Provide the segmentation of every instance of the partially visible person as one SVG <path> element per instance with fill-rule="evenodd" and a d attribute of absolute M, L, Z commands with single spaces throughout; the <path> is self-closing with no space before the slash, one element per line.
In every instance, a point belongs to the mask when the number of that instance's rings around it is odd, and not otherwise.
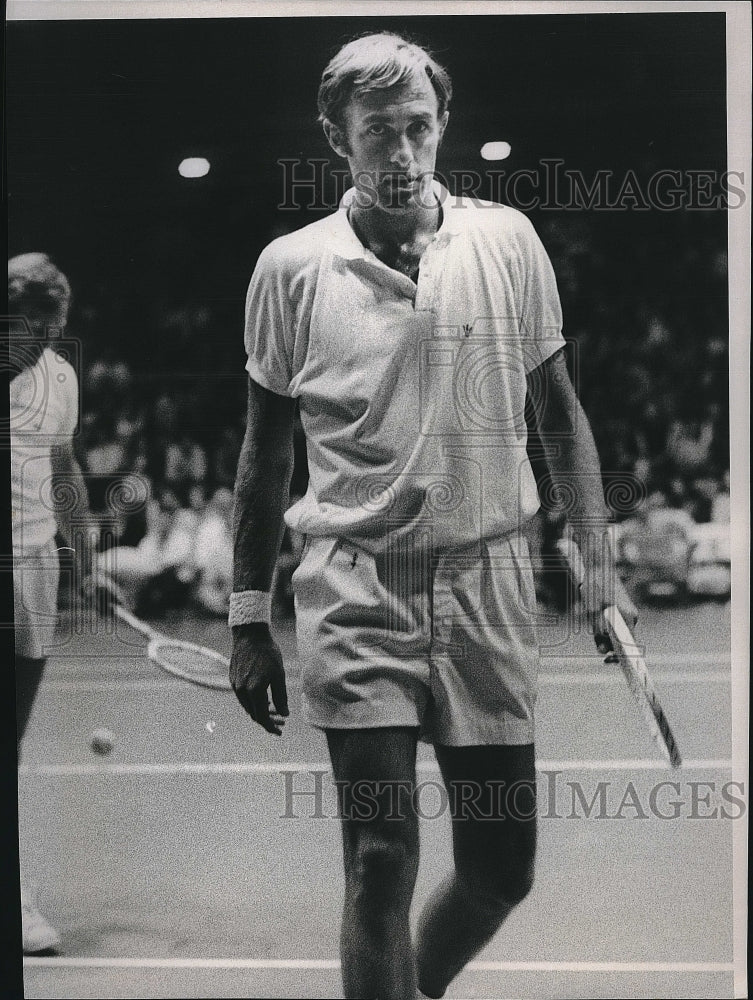
<path fill-rule="evenodd" d="M 525 407 L 528 398 L 556 487 L 577 486 L 569 514 L 585 563 L 580 605 L 601 649 L 609 648 L 604 609 L 614 602 L 632 624 L 637 613 L 614 575 L 608 519 L 594 439 L 567 372 L 557 284 L 545 249 L 525 216 L 505 206 L 451 195 L 433 180 L 437 151 L 449 118 L 450 78 L 427 51 L 386 32 L 359 38 L 340 49 L 323 72 L 319 92 L 320 119 L 332 150 L 346 162 L 354 183 L 336 212 L 268 245 L 257 261 L 247 297 L 248 421 L 236 480 L 234 570 L 229 619 L 234 634 L 230 673 L 234 693 L 255 724 L 280 736 L 288 711 L 284 661 L 270 629 L 273 577 L 294 466 L 295 414 L 299 406 L 310 475 L 307 493 L 285 515 L 287 526 L 307 538 L 294 586 L 303 703 L 307 719 L 326 734 L 341 815 L 345 894 L 340 942 L 344 996 L 405 1000 L 443 996 L 450 982 L 491 939 L 532 887 L 536 840 L 534 718 L 539 652 L 535 623 L 535 594 L 525 528 L 539 507 L 535 478 L 526 456 Z M 454 867 L 427 901 L 414 934 L 409 917 L 419 860 L 419 826 L 415 800 L 418 738 L 433 743 L 451 813 Z M 461 372 L 482 369 L 489 392 L 471 403 Z M 368 783 L 369 816 L 353 807 Z M 493 432 L 479 454 L 479 428 Z M 521 792 L 501 802 L 500 786 Z"/>
<path fill-rule="evenodd" d="M 184 430 L 176 440 L 168 444 L 165 453 L 164 481 L 176 494 L 183 503 L 187 503 L 189 493 L 193 486 L 205 483 L 208 469 L 206 452 L 200 444 L 192 438 L 189 432 Z"/>
<path fill-rule="evenodd" d="M 666 452 L 669 460 L 681 475 L 689 476 L 698 474 L 708 466 L 714 441 L 714 428 L 711 420 L 677 420 L 671 424 L 666 443 Z"/>
<path fill-rule="evenodd" d="M 82 456 L 86 471 L 90 474 L 89 483 L 89 496 L 92 507 L 100 516 L 106 513 L 108 491 L 119 479 L 126 468 L 127 453 L 123 444 L 118 438 L 116 431 L 116 423 L 114 415 L 99 414 L 94 421 L 88 422 Z"/>
<path fill-rule="evenodd" d="M 144 448 L 146 455 L 146 471 L 153 483 L 163 483 L 165 479 L 164 474 L 166 466 L 168 449 L 178 435 L 179 417 L 176 403 L 172 395 L 162 392 L 147 409 L 144 426 Z"/>
<path fill-rule="evenodd" d="M 9 313 L 17 319 L 11 325 L 9 342 L 11 473 L 17 732 L 18 757 L 56 626 L 60 568 L 56 536 L 58 532 L 73 551 L 74 583 L 81 583 L 88 572 L 98 533 L 89 509 L 86 487 L 74 450 L 73 438 L 78 424 L 78 375 L 68 360 L 55 350 L 55 337 L 65 328 L 72 293 L 67 279 L 45 253 L 25 253 L 8 260 Z M 57 951 L 61 937 L 36 908 L 21 873 L 22 951 L 28 955 Z"/>
<path fill-rule="evenodd" d="M 695 542 L 696 521 L 684 507 L 673 506 L 662 489 L 654 489 L 649 494 L 645 502 L 633 517 L 620 524 L 619 541 L 623 565 L 629 586 L 638 595 L 644 597 L 680 596 L 686 593 L 692 553 Z"/>
<path fill-rule="evenodd" d="M 139 543 L 134 547 L 121 545 L 102 553 L 98 561 L 98 567 L 117 587 L 119 599 L 142 617 L 158 617 L 170 608 L 183 606 L 187 601 L 196 576 L 194 557 L 194 540 L 198 524 L 196 513 L 180 506 L 174 493 L 163 488 L 147 505 L 147 531 Z"/>
<path fill-rule="evenodd" d="M 141 437 L 144 431 L 145 417 L 143 405 L 133 398 L 129 398 L 118 410 L 116 426 L 116 437 L 122 444 L 130 456 L 137 453 L 139 449 Z"/>
<path fill-rule="evenodd" d="M 718 476 L 710 471 L 693 479 L 690 484 L 689 491 L 692 503 L 687 508 L 694 520 L 699 523 L 708 523 L 712 518 L 712 511 L 715 499 L 720 494 L 721 484 Z"/>
<path fill-rule="evenodd" d="M 86 462 L 91 472 L 99 476 L 106 477 L 117 476 L 123 471 L 126 454 L 126 450 L 117 433 L 115 416 L 110 415 L 100 415 L 89 431 L 89 438 L 86 449 Z"/>
<path fill-rule="evenodd" d="M 214 451 L 211 471 L 213 480 L 217 487 L 222 487 L 232 490 L 234 486 L 237 466 L 243 436 L 241 431 L 237 426 L 229 425 L 223 428 Z"/>
<path fill-rule="evenodd" d="M 144 455 L 141 453 L 134 456 L 131 470 L 122 475 L 113 486 L 108 513 L 108 523 L 103 524 L 103 528 L 99 550 L 116 545 L 136 548 L 147 533 L 147 514 L 148 500 L 152 493 L 152 484 L 146 473 Z"/>
<path fill-rule="evenodd" d="M 730 523 L 730 470 L 725 470 L 721 482 L 719 491 L 713 499 L 711 507 L 711 513 L 710 520 L 715 523 Z"/>

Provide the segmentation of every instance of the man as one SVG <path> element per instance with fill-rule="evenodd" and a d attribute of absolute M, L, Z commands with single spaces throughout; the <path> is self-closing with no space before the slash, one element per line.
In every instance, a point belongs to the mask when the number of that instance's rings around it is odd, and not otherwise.
<path fill-rule="evenodd" d="M 244 709 L 266 730 L 280 735 L 288 709 L 283 664 L 269 630 L 269 594 L 291 467 L 293 414 L 296 399 L 307 440 L 310 483 L 307 495 L 286 514 L 287 524 L 307 537 L 294 582 L 305 713 L 326 734 L 342 813 L 345 877 L 341 954 L 345 996 L 398 999 L 442 996 L 449 982 L 490 939 L 531 886 L 536 832 L 533 712 L 537 659 L 533 583 L 523 529 L 539 504 L 526 452 L 525 404 L 531 398 L 554 477 L 576 488 L 572 512 L 587 567 L 582 601 L 601 645 L 605 643 L 601 609 L 616 598 L 631 619 L 635 612 L 624 593 L 615 594 L 599 468 L 593 439 L 566 372 L 556 283 L 547 256 L 526 217 L 503 206 L 452 198 L 433 179 L 437 149 L 448 122 L 449 75 L 423 50 L 392 34 L 360 38 L 341 49 L 324 71 L 319 93 L 321 120 L 332 149 L 347 161 L 354 183 L 337 213 L 269 244 L 257 263 L 247 298 L 248 424 L 237 479 L 231 680 Z M 455 871 L 428 901 L 413 946 L 408 917 L 418 863 L 415 764 L 418 737 L 433 742 L 452 812 Z"/>
<path fill-rule="evenodd" d="M 59 567 L 56 535 L 59 531 L 73 552 L 75 574 L 80 582 L 89 567 L 97 532 L 90 515 L 85 484 L 73 447 L 73 437 L 78 421 L 78 384 L 75 369 L 55 348 L 55 337 L 65 328 L 70 300 L 69 282 L 45 254 L 27 253 L 8 260 L 8 294 L 11 329 L 9 339 L 11 462 L 11 498 L 13 557 L 17 739 L 18 755 L 45 666 L 47 649 L 52 641 L 56 625 Z M 23 954 L 47 953 L 58 949 L 60 937 L 33 904 L 22 877 L 21 889 Z"/>
<path fill-rule="evenodd" d="M 195 560 L 195 548 L 199 519 L 197 512 L 181 506 L 175 493 L 170 488 L 157 488 L 146 505 L 146 533 L 136 545 L 118 545 L 99 554 L 96 568 L 108 586 L 114 590 L 122 604 L 133 609 L 139 617 L 160 617 L 168 608 L 185 606 L 196 580 L 198 570 Z M 144 489 L 144 482 L 135 480 L 137 489 Z"/>

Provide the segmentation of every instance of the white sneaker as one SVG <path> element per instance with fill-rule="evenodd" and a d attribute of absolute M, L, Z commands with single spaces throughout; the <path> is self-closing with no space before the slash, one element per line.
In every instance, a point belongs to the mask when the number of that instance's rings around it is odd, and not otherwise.
<path fill-rule="evenodd" d="M 32 955 L 43 952 L 56 950 L 60 944 L 60 938 L 57 932 L 46 920 L 33 904 L 30 897 L 22 887 L 21 892 L 22 931 L 22 946 L 24 955 Z"/>

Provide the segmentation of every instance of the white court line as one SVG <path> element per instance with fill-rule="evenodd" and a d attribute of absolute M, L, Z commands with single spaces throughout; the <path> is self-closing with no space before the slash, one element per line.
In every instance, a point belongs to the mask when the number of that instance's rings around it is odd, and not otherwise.
<path fill-rule="evenodd" d="M 684 653 L 678 652 L 658 654 L 649 653 L 648 659 L 652 665 L 669 667 L 676 666 L 708 666 L 731 662 L 731 654 L 729 649 L 699 653 Z M 78 662 L 94 660 L 107 663 L 106 669 L 132 670 L 132 660 L 137 659 L 143 660 L 146 652 L 145 646 L 129 647 L 127 651 L 110 656 L 54 652 L 49 655 L 53 662 L 74 659 Z M 594 663 L 604 659 L 598 652 L 550 651 L 540 651 L 540 658 L 545 661 L 553 661 L 562 662 L 574 660 L 584 663 Z M 286 670 L 291 673 L 300 673 L 300 659 L 296 657 L 289 657 L 285 659 Z"/>
<path fill-rule="evenodd" d="M 538 679 L 540 686 L 557 686 L 612 685 L 625 685 L 625 678 L 619 669 L 607 672 L 571 672 L 540 674 Z M 669 684 L 676 683 L 731 683 L 731 675 L 729 671 L 717 671 L 700 672 L 660 671 L 651 671 L 651 677 L 657 683 Z"/>
<path fill-rule="evenodd" d="M 111 968 L 198 969 L 339 970 L 340 962 L 335 959 L 244 959 L 188 958 L 64 957 L 24 957 L 24 966 L 62 968 Z M 625 973 L 641 974 L 650 973 L 732 973 L 735 965 L 729 962 L 601 962 L 535 961 L 472 961 L 465 968 L 470 971 L 498 972 Z"/>
<path fill-rule="evenodd" d="M 179 678 L 150 678 L 152 679 L 72 680 L 52 680 L 45 682 L 45 690 L 91 692 L 104 691 L 148 691 L 174 689 Z M 539 686 L 575 686 L 624 685 L 624 678 L 618 670 L 613 671 L 548 673 L 539 675 Z M 732 681 L 729 671 L 718 671 L 692 672 L 652 671 L 652 679 L 658 684 L 728 684 Z M 293 676 L 288 679 L 298 681 L 297 677 Z"/>
<path fill-rule="evenodd" d="M 186 683 L 179 678 L 169 678 L 135 679 L 127 680 L 116 679 L 108 680 L 53 680 L 44 682 L 44 690 L 65 692 L 72 691 L 88 692 L 135 691 L 175 690 Z M 227 695 L 229 691 L 205 688 L 205 690 L 213 690 L 217 693 Z"/>
<path fill-rule="evenodd" d="M 18 772 L 22 775 L 58 777 L 99 776 L 156 776 L 182 774 L 211 775 L 278 775 L 284 772 L 304 773 L 311 772 L 331 772 L 329 762 L 313 762 L 288 761 L 284 762 L 181 762 L 98 764 L 81 763 L 21 765 Z M 607 759 L 539 760 L 536 765 L 538 771 L 658 771 L 671 770 L 669 763 L 658 759 Z M 732 761 L 727 759 L 696 759 L 683 761 L 682 770 L 732 770 Z M 417 761 L 417 772 L 439 773 L 438 765 L 432 760 Z"/>
<path fill-rule="evenodd" d="M 655 654 L 651 653 L 649 648 L 647 657 L 650 666 L 661 666 L 665 667 L 680 666 L 708 666 L 731 662 L 731 655 L 729 650 L 722 650 L 714 652 L 690 654 L 677 653 Z M 551 652 L 542 652 L 539 657 L 545 661 L 565 662 L 569 660 L 576 660 L 584 663 L 591 663 L 603 660 L 603 656 L 597 652 L 587 653 L 567 652 L 563 653 Z M 638 645 L 642 650 L 645 648 L 639 639 Z"/>

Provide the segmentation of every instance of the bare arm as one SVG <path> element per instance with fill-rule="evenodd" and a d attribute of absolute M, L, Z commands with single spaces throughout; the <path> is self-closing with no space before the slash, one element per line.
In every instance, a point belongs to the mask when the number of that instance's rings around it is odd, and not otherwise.
<path fill-rule="evenodd" d="M 544 449 L 547 462 L 555 484 L 560 485 L 571 499 L 569 517 L 574 537 L 581 551 L 586 575 L 582 591 L 584 611 L 591 621 L 597 642 L 601 645 L 607 630 L 601 611 L 609 605 L 616 603 L 628 621 L 635 622 L 637 615 L 634 607 L 617 576 L 610 541 L 609 514 L 604 500 L 600 464 L 590 424 L 578 400 L 567 370 L 564 353 L 560 350 L 528 375 L 529 395 L 534 404 L 537 425 Z"/>
<path fill-rule="evenodd" d="M 293 399 L 274 394 L 249 378 L 247 428 L 240 455 L 236 481 L 234 517 L 234 570 L 233 583 L 235 591 L 252 590 L 269 591 L 283 531 L 283 514 L 287 504 L 289 487 L 293 466 L 293 433 L 295 406 Z"/>
<path fill-rule="evenodd" d="M 247 428 L 240 455 L 236 482 L 234 518 L 234 591 L 269 591 L 283 531 L 283 515 L 287 502 L 293 466 L 293 433 L 295 405 L 293 400 L 273 393 L 249 379 Z M 237 697 L 250 716 L 269 732 L 281 734 L 282 716 L 288 715 L 286 687 L 281 655 L 266 623 L 234 626 L 230 678 Z M 268 688 L 276 710 L 270 715 Z"/>

